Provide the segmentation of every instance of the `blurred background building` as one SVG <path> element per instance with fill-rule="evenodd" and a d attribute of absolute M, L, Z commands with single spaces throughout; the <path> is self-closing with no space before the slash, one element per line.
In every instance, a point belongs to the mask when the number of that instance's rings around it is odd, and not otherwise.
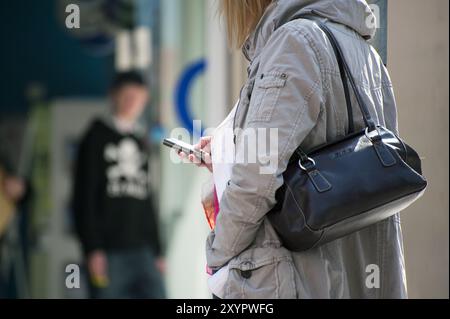
<path fill-rule="evenodd" d="M 80 249 L 74 234 L 70 206 L 72 164 L 80 135 L 94 117 L 108 111 L 107 88 L 115 71 L 138 67 L 149 79 L 152 98 L 144 120 L 148 127 L 148 136 L 152 144 L 154 191 L 158 195 L 162 235 L 167 258 L 166 284 L 170 298 L 208 298 L 205 270 L 204 242 L 209 230 L 200 203 L 201 186 L 207 176 L 190 165 L 174 165 L 169 159 L 169 152 L 161 147 L 161 139 L 171 133 L 172 129 L 182 127 L 194 133 L 199 133 L 191 122 L 199 119 L 203 128 L 213 127 L 220 123 L 234 104 L 246 75 L 246 62 L 240 53 L 227 49 L 226 36 L 217 9 L 218 0 L 22 0 L 0 2 L 2 49 L 0 63 L 0 146 L 16 166 L 16 170 L 30 181 L 33 194 L 31 203 L 10 226 L 8 236 L 12 248 L 9 255 L 13 267 L 7 270 L 14 279 L 9 288 L 9 293 L 18 297 L 49 298 L 85 298 L 87 289 L 67 289 L 65 283 L 67 264 L 80 264 Z M 380 31 L 374 43 L 387 63 L 395 85 L 399 108 L 401 135 L 423 154 L 425 175 L 429 178 L 430 186 L 424 198 L 402 214 L 405 241 L 406 265 L 410 298 L 448 298 L 448 40 L 448 0 L 428 0 L 424 9 L 424 2 L 419 0 L 372 1 L 380 7 Z M 80 28 L 69 29 L 66 24 L 69 4 L 77 4 L 80 9 Z"/>

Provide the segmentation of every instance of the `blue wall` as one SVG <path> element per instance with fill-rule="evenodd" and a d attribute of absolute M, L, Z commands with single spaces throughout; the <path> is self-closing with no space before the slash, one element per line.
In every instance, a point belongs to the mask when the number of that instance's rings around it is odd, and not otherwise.
<path fill-rule="evenodd" d="M 0 53 L 0 113 L 22 113 L 27 110 L 28 104 L 25 94 L 26 89 L 31 82 L 40 82 L 46 89 L 48 98 L 74 96 L 99 96 L 104 95 L 113 71 L 113 56 L 97 57 L 83 48 L 78 39 L 71 37 L 57 20 L 56 13 L 57 9 L 56 0 L 15 0 L 13 1 L 0 1 L 1 44 Z"/>

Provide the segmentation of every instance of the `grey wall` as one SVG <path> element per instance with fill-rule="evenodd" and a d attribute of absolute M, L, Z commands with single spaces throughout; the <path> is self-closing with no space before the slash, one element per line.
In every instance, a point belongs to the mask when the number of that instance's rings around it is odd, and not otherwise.
<path fill-rule="evenodd" d="M 374 39 L 372 40 L 371 44 L 375 47 L 382 58 L 385 64 L 387 63 L 387 45 L 388 13 L 387 14 L 388 6 L 388 0 L 368 0 L 368 4 L 376 5 L 378 9 L 376 13 L 378 19 L 377 23 L 379 28 Z"/>
<path fill-rule="evenodd" d="M 449 64 L 448 20 L 449 4 L 448 0 L 390 0 L 388 10 L 388 64 L 396 91 L 399 113 L 400 134 L 424 156 L 424 171 L 430 182 L 428 192 L 420 201 L 402 214 L 405 245 L 407 278 L 410 298 L 449 298 L 449 292 L 449 235 L 448 231 L 449 189 L 449 153 L 448 148 L 449 126 Z"/>

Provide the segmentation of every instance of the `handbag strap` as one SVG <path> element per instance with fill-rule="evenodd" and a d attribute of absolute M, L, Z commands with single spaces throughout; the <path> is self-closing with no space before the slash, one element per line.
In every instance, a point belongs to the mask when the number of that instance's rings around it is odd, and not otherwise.
<path fill-rule="evenodd" d="M 325 23 L 318 21 L 306 16 L 299 16 L 293 19 L 301 18 L 311 20 L 317 23 L 321 30 L 325 33 L 331 44 L 337 60 L 343 84 L 345 96 L 347 104 L 347 109 L 349 121 L 349 129 L 350 133 L 354 133 L 354 122 L 349 89 L 348 86 L 349 81 L 354 93 L 363 117 L 366 126 L 369 132 L 376 130 L 377 126 L 373 120 L 368 108 L 363 99 L 353 77 L 342 50 L 332 31 L 328 27 Z M 298 158 L 302 164 L 309 162 L 313 164 L 307 154 L 303 151 L 301 147 L 298 147 L 294 154 L 297 160 Z"/>
<path fill-rule="evenodd" d="M 345 98 L 346 100 L 347 112 L 349 127 L 348 126 L 349 134 L 351 134 L 355 132 L 354 118 L 353 115 L 353 110 L 351 101 L 351 97 L 348 84 L 347 73 L 345 70 L 344 65 L 341 58 L 336 46 L 332 44 L 333 50 L 337 59 L 340 74 L 342 83 L 343 85 Z"/>
<path fill-rule="evenodd" d="M 369 131 L 374 131 L 377 127 L 364 100 L 361 95 L 347 62 L 345 58 L 342 50 L 332 31 L 321 21 L 317 22 L 319 26 L 324 32 L 327 36 L 335 52 L 337 60 L 339 65 L 341 65 L 347 75 L 348 78 L 363 116 L 366 125 Z"/>

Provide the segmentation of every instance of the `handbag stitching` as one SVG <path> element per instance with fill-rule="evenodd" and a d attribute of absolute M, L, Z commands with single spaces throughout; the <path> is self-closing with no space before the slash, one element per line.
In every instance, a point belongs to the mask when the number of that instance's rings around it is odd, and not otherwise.
<path fill-rule="evenodd" d="M 308 250 L 316 248 L 321 242 L 326 233 L 326 232 L 325 228 L 324 230 L 322 230 L 319 238 Z"/>
<path fill-rule="evenodd" d="M 291 188 L 287 183 L 286 186 L 291 195 L 291 196 L 294 201 L 294 202 L 298 208 L 303 218 L 305 226 L 306 226 L 308 230 L 315 232 L 320 231 L 312 228 L 310 226 L 307 222 L 305 215 L 302 209 L 298 203 Z"/>

